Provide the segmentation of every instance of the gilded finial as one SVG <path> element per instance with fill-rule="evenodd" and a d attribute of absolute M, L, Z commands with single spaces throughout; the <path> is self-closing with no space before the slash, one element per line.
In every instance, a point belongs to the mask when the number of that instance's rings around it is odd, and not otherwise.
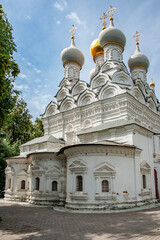
<path fill-rule="evenodd" d="M 108 17 L 104 12 L 102 16 L 99 20 L 103 20 L 102 27 L 103 25 L 102 30 L 106 29 L 106 18 L 108 18 Z"/>
<path fill-rule="evenodd" d="M 76 27 L 73 25 L 72 24 L 72 29 L 69 31 L 72 33 L 72 37 L 70 38 L 75 39 L 74 34 L 75 36 L 75 30 L 78 28 Z"/>
<path fill-rule="evenodd" d="M 136 39 L 136 44 L 138 47 L 139 43 L 139 37 L 142 35 L 137 33 L 139 32 L 137 31 L 136 30 L 136 34 L 132 37 Z"/>
<path fill-rule="evenodd" d="M 113 21 L 113 13 L 116 9 L 117 8 L 113 8 L 110 4 L 110 8 L 107 12 L 107 14 L 109 14 L 108 18 L 109 16 L 110 18 L 110 20 Z"/>
<path fill-rule="evenodd" d="M 150 74 L 151 78 L 150 88 L 151 87 L 155 87 L 155 83 L 153 81 L 152 74 Z"/>

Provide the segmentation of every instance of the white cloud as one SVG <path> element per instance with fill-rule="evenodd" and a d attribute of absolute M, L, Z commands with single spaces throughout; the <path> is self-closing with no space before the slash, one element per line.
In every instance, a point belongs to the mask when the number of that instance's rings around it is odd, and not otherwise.
<path fill-rule="evenodd" d="M 58 24 L 60 24 L 62 22 L 58 20 L 58 21 L 55 22 Z"/>
<path fill-rule="evenodd" d="M 27 15 L 27 19 L 31 20 L 31 16 Z"/>
<path fill-rule="evenodd" d="M 26 85 L 15 85 L 15 88 L 18 90 L 28 90 L 30 88 Z"/>
<path fill-rule="evenodd" d="M 41 73 L 41 69 L 40 71 L 39 69 L 35 67 L 32 69 L 34 69 L 36 73 Z"/>
<path fill-rule="evenodd" d="M 40 83 L 42 81 L 40 79 L 36 79 L 35 81 L 36 83 Z"/>
<path fill-rule="evenodd" d="M 21 79 L 27 79 L 27 75 L 21 73 L 17 76 Z"/>
<path fill-rule="evenodd" d="M 67 18 L 79 24 L 79 25 L 83 24 L 83 23 L 78 16 L 76 12 L 72 12 L 66 16 Z"/>
<path fill-rule="evenodd" d="M 65 11 L 64 10 L 67 6 L 67 2 L 64 0 L 60 1 L 58 1 L 54 3 L 54 7 L 61 11 Z"/>

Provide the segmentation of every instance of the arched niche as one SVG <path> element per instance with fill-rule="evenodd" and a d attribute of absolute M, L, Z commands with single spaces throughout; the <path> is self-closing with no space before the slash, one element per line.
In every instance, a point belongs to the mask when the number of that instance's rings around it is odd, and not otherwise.
<path fill-rule="evenodd" d="M 92 121 L 89 119 L 87 119 L 83 121 L 82 126 L 83 129 L 91 128 L 92 126 Z"/>
<path fill-rule="evenodd" d="M 78 106 L 84 106 L 89 104 L 95 101 L 95 96 L 94 92 L 90 91 L 91 90 L 87 90 L 85 91 L 79 96 L 78 101 Z"/>
<path fill-rule="evenodd" d="M 134 87 L 136 88 L 133 88 L 131 93 L 139 102 L 144 103 L 145 103 L 145 99 L 143 94 L 142 93 L 138 88 L 139 87 Z"/>
<path fill-rule="evenodd" d="M 154 99 L 149 99 L 148 102 L 148 106 L 152 111 L 156 112 L 157 110 L 155 103 L 153 100 Z"/>
<path fill-rule="evenodd" d="M 72 90 L 72 96 L 74 96 L 83 92 L 87 87 L 86 83 L 84 82 L 78 81 L 76 84 L 76 86 L 75 84 Z"/>
<path fill-rule="evenodd" d="M 104 86 L 103 86 L 100 91 L 99 94 L 99 98 L 100 100 L 110 98 L 115 96 L 123 92 L 117 85 L 112 85 L 108 84 Z"/>
<path fill-rule="evenodd" d="M 58 112 L 59 112 L 57 108 L 57 104 L 53 102 L 50 102 L 50 103 L 47 107 L 45 111 L 45 116 L 51 116 L 57 113 Z"/>
<path fill-rule="evenodd" d="M 69 93 L 68 89 L 64 88 L 63 88 L 61 89 L 60 89 L 56 97 L 57 101 L 59 101 L 63 99 L 68 95 L 69 95 Z"/>
<path fill-rule="evenodd" d="M 61 112 L 70 110 L 75 107 L 74 101 L 75 100 L 69 97 L 66 98 L 66 100 L 65 98 L 61 104 L 60 109 Z"/>
<path fill-rule="evenodd" d="M 123 72 L 117 72 L 113 75 L 112 80 L 113 81 L 111 82 L 116 83 L 122 86 L 128 86 L 126 87 L 131 86 L 133 85 L 133 84 L 132 80 L 129 75 Z"/>
<path fill-rule="evenodd" d="M 103 77 L 99 77 L 97 78 L 92 81 L 92 86 L 91 84 L 92 89 L 102 86 L 106 83 L 106 79 Z"/>

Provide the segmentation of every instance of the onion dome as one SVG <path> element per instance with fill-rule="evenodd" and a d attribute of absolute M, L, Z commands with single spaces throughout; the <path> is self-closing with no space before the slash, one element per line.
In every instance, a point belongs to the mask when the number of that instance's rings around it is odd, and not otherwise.
<path fill-rule="evenodd" d="M 64 67 L 65 63 L 71 62 L 76 63 L 82 68 L 83 65 L 85 60 L 83 53 L 78 49 L 77 48 L 74 42 L 74 36 L 72 36 L 72 41 L 70 47 L 64 49 L 61 53 L 61 57 L 63 64 Z"/>
<path fill-rule="evenodd" d="M 123 49 L 125 46 L 126 42 L 126 38 L 122 31 L 121 32 L 118 28 L 114 27 L 113 20 L 112 16 L 110 19 L 110 26 L 107 28 L 106 28 L 100 32 L 99 36 L 99 40 L 101 47 L 105 47 L 104 46 L 111 43 L 112 44 L 117 44 L 121 46 Z"/>
<path fill-rule="evenodd" d="M 153 88 L 155 87 L 155 83 L 153 82 L 152 73 L 151 75 L 151 80 L 150 87 Z"/>
<path fill-rule="evenodd" d="M 90 48 L 90 52 L 93 59 L 95 59 L 96 56 L 100 54 L 103 54 L 104 52 L 102 48 L 99 43 L 99 39 L 98 38 L 96 39 L 91 43 Z"/>
<path fill-rule="evenodd" d="M 130 57 L 128 61 L 128 65 L 130 69 L 130 71 L 134 68 L 138 67 L 142 67 L 146 69 L 146 73 L 147 72 L 149 65 L 149 61 L 147 57 L 143 54 L 140 51 L 139 47 L 139 43 L 137 41 L 136 46 L 136 50 L 134 54 Z"/>

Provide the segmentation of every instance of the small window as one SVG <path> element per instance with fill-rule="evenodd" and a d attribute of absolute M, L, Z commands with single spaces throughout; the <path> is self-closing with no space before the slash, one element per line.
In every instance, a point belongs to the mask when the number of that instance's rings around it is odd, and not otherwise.
<path fill-rule="evenodd" d="M 11 189 L 11 177 L 8 182 L 8 188 Z"/>
<path fill-rule="evenodd" d="M 40 184 L 40 180 L 38 176 L 35 180 L 35 190 L 39 190 Z"/>
<path fill-rule="evenodd" d="M 102 183 L 102 192 L 109 192 L 109 182 L 107 180 L 103 180 Z"/>
<path fill-rule="evenodd" d="M 146 189 L 146 175 L 142 175 L 143 190 L 144 189 Z"/>
<path fill-rule="evenodd" d="M 21 189 L 25 189 L 25 180 L 22 180 L 21 183 Z"/>
<path fill-rule="evenodd" d="M 83 180 L 82 176 L 77 176 L 76 179 L 76 191 L 83 191 Z"/>
<path fill-rule="evenodd" d="M 69 68 L 68 74 L 69 72 L 69 77 L 74 77 L 74 72 L 73 68 Z"/>
<path fill-rule="evenodd" d="M 57 191 L 57 185 L 58 185 L 57 181 L 53 181 L 52 184 L 52 191 Z"/>

